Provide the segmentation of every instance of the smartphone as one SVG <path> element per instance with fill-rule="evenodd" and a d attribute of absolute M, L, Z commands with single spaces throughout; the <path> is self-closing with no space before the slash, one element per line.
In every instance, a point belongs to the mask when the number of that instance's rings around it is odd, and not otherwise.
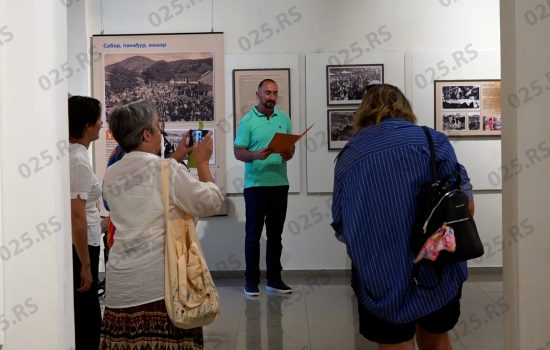
<path fill-rule="evenodd" d="M 208 130 L 190 130 L 189 145 L 190 146 L 192 146 L 195 142 L 199 142 L 208 134 Z"/>

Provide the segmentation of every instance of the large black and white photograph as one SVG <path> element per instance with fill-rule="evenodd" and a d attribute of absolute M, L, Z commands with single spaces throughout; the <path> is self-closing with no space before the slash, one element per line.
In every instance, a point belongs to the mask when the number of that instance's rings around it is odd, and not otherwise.
<path fill-rule="evenodd" d="M 108 119 L 108 114 L 111 109 L 118 104 L 144 99 L 153 102 L 157 108 L 159 119 L 167 123 L 175 122 L 214 121 L 213 66 L 213 52 L 186 52 L 185 53 L 123 54 L 105 54 L 105 105 Z"/>
<path fill-rule="evenodd" d="M 372 84 L 380 84 L 384 82 L 384 64 L 366 64 L 364 65 L 328 65 L 326 68 L 327 72 L 327 103 L 329 106 L 346 105 L 356 105 L 360 104 L 362 97 L 362 93 L 365 87 Z"/>
<path fill-rule="evenodd" d="M 354 116 L 357 110 L 343 109 L 338 110 L 327 110 L 327 124 L 329 137 L 328 148 L 330 150 L 337 150 L 342 149 L 349 140 L 353 137 L 354 131 Z"/>
<path fill-rule="evenodd" d="M 434 122 L 436 130 L 440 131 L 449 136 L 455 136 L 459 137 L 468 136 L 499 136 L 501 132 L 500 129 L 500 119 L 496 119 L 501 113 L 501 84 L 499 80 L 434 80 Z"/>
<path fill-rule="evenodd" d="M 462 86 L 456 85 L 458 86 L 444 86 L 442 90 L 442 109 L 480 109 L 480 89 L 479 85 Z"/>
<path fill-rule="evenodd" d="M 451 130 L 455 131 L 466 130 L 466 113 L 460 112 L 452 112 L 450 113 L 443 113 L 442 120 L 443 118 L 443 130 L 447 131 Z"/>

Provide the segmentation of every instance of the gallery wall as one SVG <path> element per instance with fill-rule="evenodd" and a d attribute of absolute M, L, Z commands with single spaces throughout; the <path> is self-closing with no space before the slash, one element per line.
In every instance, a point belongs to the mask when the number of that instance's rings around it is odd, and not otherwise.
<path fill-rule="evenodd" d="M 291 186 L 297 191 L 289 196 L 289 205 L 283 240 L 283 267 L 290 270 L 331 269 L 346 269 L 350 267 L 344 246 L 335 240 L 330 225 L 330 194 L 335 153 L 322 142 L 323 135 L 315 132 L 326 132 L 325 63 L 384 63 L 387 80 L 401 87 L 412 102 L 420 123 L 433 126 L 433 83 L 415 85 L 415 77 L 444 59 L 450 62 L 455 51 L 474 50 L 480 54 L 447 78 L 456 79 L 499 79 L 499 2 L 494 0 L 480 2 L 472 0 L 446 1 L 419 0 L 412 3 L 404 0 L 376 1 L 328 1 L 310 0 L 269 2 L 265 1 L 181 0 L 182 10 L 171 7 L 170 1 L 105 0 L 86 3 L 84 21 L 70 21 L 73 10 L 69 7 L 69 62 L 90 45 L 82 40 L 82 30 L 86 31 L 86 38 L 98 34 L 172 33 L 221 31 L 225 35 L 226 69 L 226 101 L 232 101 L 230 86 L 231 68 L 247 68 L 290 67 L 293 90 L 293 112 L 296 131 L 316 122 L 314 133 L 300 143 L 299 156 L 291 164 Z M 476 218 L 483 240 L 491 254 L 472 262 L 471 266 L 502 266 L 501 254 L 496 245 L 501 233 L 501 190 L 495 179 L 500 176 L 500 138 L 452 138 L 459 158 L 469 169 L 476 192 Z M 232 158 L 232 126 L 226 141 L 228 177 L 228 216 L 200 221 L 198 229 L 211 270 L 243 270 L 244 202 L 238 185 L 243 166 Z M 89 93 L 89 70 L 73 74 L 69 81 L 70 92 Z M 231 123 L 232 105 L 226 102 L 225 118 Z"/>
<path fill-rule="evenodd" d="M 30 0 L 24 2 L 0 1 L 0 129 L 1 213 L 1 228 L 2 242 L 0 249 L 3 271 L 0 282 L 3 295 L 0 328 L 5 336 L 0 340 L 1 348 L 6 350 L 27 349 L 68 349 L 74 345 L 73 319 L 72 268 L 69 190 L 67 103 L 67 81 L 43 89 L 37 80 L 67 59 L 67 9 L 59 2 Z"/>

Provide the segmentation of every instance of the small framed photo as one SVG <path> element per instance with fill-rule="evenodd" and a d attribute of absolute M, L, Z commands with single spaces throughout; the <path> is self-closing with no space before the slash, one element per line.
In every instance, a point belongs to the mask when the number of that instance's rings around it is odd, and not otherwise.
<path fill-rule="evenodd" d="M 258 99 L 256 95 L 259 83 L 265 79 L 271 79 L 277 83 L 278 87 L 278 100 L 276 106 L 290 117 L 291 108 L 290 93 L 290 68 L 269 68 L 265 69 L 233 69 L 233 105 L 234 127 L 234 139 L 236 136 L 236 131 L 242 117 L 248 113 L 252 108 L 258 104 Z"/>
<path fill-rule="evenodd" d="M 434 108 L 435 124 L 435 129 L 451 136 L 499 136 L 501 133 L 501 98 L 500 94 L 501 88 L 500 80 L 460 80 L 456 81 L 446 80 L 436 80 L 434 83 L 434 98 L 435 104 Z"/>
<path fill-rule="evenodd" d="M 328 146 L 328 150 L 339 150 L 343 148 L 352 137 L 354 133 L 354 117 L 357 110 L 349 109 L 335 109 L 327 111 L 327 122 L 329 139 Z"/>
<path fill-rule="evenodd" d="M 327 65 L 326 69 L 327 81 L 327 106 L 359 105 L 362 99 L 362 94 L 365 87 L 372 84 L 380 84 L 384 82 L 384 64 L 364 64 L 360 65 Z"/>

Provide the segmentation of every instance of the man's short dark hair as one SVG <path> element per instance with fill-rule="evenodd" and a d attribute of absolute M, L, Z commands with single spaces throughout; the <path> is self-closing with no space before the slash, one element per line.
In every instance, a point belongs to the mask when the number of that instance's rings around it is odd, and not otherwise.
<path fill-rule="evenodd" d="M 277 84 L 274 80 L 267 78 L 263 80 L 259 83 L 258 87 L 258 91 L 261 87 L 262 89 L 263 84 L 266 82 Z"/>

